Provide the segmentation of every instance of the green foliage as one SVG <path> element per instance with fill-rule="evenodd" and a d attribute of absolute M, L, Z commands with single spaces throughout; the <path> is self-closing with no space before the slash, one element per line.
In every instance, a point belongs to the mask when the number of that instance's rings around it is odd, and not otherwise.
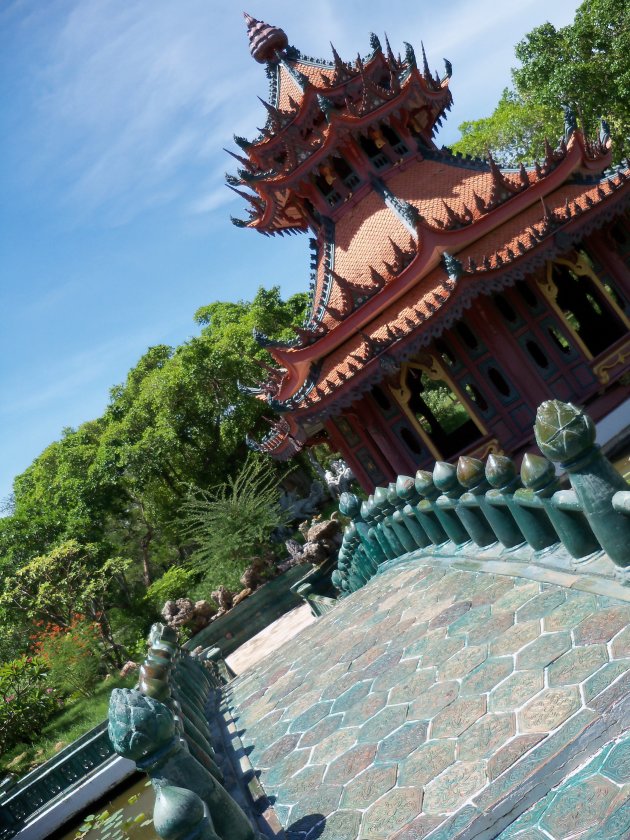
<path fill-rule="evenodd" d="M 2 606 L 15 608 L 30 618 L 48 620 L 63 627 L 69 627 L 76 613 L 83 613 L 95 620 L 100 618 L 105 608 L 104 598 L 116 576 L 126 570 L 130 562 L 121 558 L 100 559 L 97 547 L 91 544 L 81 545 L 75 540 L 68 540 L 45 555 L 36 557 L 17 570 L 15 574 L 5 579 L 0 601 Z"/>
<path fill-rule="evenodd" d="M 175 600 L 179 598 L 186 597 L 189 593 L 195 581 L 198 577 L 198 573 L 196 573 L 190 569 L 179 566 L 172 566 L 158 579 L 151 584 L 147 591 L 146 598 L 155 608 L 159 610 L 167 600 Z"/>
<path fill-rule="evenodd" d="M 101 655 L 100 636 L 98 625 L 78 618 L 66 629 L 52 627 L 40 634 L 36 647 L 38 654 L 46 664 L 49 684 L 54 688 L 56 694 L 62 697 L 91 696 L 101 674 Z"/>
<path fill-rule="evenodd" d="M 0 755 L 20 741 L 32 742 L 37 736 L 43 725 L 59 706 L 53 690 L 47 683 L 47 670 L 45 662 L 40 657 L 22 657 L 0 665 Z"/>
<path fill-rule="evenodd" d="M 90 698 L 82 697 L 68 701 L 61 710 L 56 702 L 55 711 L 46 724 L 31 730 L 32 740 L 27 741 L 23 740 L 5 751 L 0 747 L 0 771 L 10 770 L 18 774 L 24 773 L 53 756 L 58 751 L 60 743 L 65 746 L 102 722 L 107 718 L 109 700 L 113 687 L 133 687 L 137 679 L 137 674 L 125 678 L 115 676 L 100 682 L 94 690 Z"/>
<path fill-rule="evenodd" d="M 548 22 L 532 30 L 514 49 L 520 65 L 512 71 L 514 90 L 504 92 L 493 114 L 487 118 L 464 123 L 459 127 L 463 137 L 454 147 L 456 151 L 482 156 L 489 147 L 502 161 L 529 161 L 543 156 L 543 144 L 545 133 L 553 143 L 562 135 L 562 104 L 568 104 L 573 108 L 589 137 L 594 138 L 598 135 L 600 117 L 605 117 L 610 122 L 614 157 L 618 162 L 630 151 L 630 7 L 625 0 L 585 0 L 578 9 L 573 23 L 558 30 Z"/>
<path fill-rule="evenodd" d="M 245 568 L 253 557 L 267 552 L 271 534 L 274 528 L 286 524 L 287 518 L 279 503 L 280 491 L 278 475 L 269 461 L 250 455 L 236 476 L 208 491 L 198 489 L 190 492 L 182 507 L 180 525 L 183 536 L 194 544 L 193 560 L 205 568 L 226 567 L 237 564 L 239 568 Z"/>

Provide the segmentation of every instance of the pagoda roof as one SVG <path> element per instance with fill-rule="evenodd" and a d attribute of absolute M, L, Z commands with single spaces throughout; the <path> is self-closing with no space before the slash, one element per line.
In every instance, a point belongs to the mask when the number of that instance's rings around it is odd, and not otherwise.
<path fill-rule="evenodd" d="M 275 411 L 308 417 L 324 417 L 336 412 L 392 373 L 408 358 L 416 354 L 460 318 L 464 309 L 480 294 L 490 294 L 527 276 L 547 260 L 567 251 L 584 236 L 627 208 L 630 203 L 630 167 L 627 163 L 598 177 L 578 177 L 556 188 L 472 241 L 460 250 L 444 248 L 447 258 L 427 262 L 425 272 L 408 283 L 399 297 L 389 294 L 383 296 L 385 306 L 364 325 L 344 334 L 344 338 L 319 357 L 316 348 L 322 349 L 323 339 L 308 348 L 314 355 L 297 387 L 283 399 L 291 371 L 291 356 L 299 356 L 302 350 L 269 348 L 287 371 L 276 397 L 268 398 Z M 411 263 L 401 274 L 402 281 L 406 272 L 413 274 L 414 263 L 421 260 L 422 253 L 415 252 Z"/>
<path fill-rule="evenodd" d="M 423 67 L 419 70 L 413 48 L 406 43 L 405 59 L 395 58 L 388 43 L 384 53 L 376 36 L 372 36 L 372 53 L 365 58 L 358 57 L 354 63 L 344 63 L 333 48 L 333 62 L 306 56 L 293 47 L 271 50 L 271 45 L 286 37 L 282 31 L 247 16 L 251 52 L 260 61 L 266 60 L 270 86 L 269 102 L 261 100 L 267 112 L 267 119 L 259 137 L 251 141 L 241 137 L 234 138 L 245 154 L 230 152 L 241 165 L 236 176 L 228 175 L 228 184 L 249 202 L 249 220 L 232 219 L 235 224 L 269 234 L 308 230 L 309 224 L 302 198 L 295 193 L 319 164 L 325 161 L 352 132 L 363 130 L 406 109 L 410 112 L 422 111 L 426 142 L 431 145 L 435 127 L 453 103 L 448 87 L 449 72 L 442 78 L 430 71 L 423 51 Z"/>

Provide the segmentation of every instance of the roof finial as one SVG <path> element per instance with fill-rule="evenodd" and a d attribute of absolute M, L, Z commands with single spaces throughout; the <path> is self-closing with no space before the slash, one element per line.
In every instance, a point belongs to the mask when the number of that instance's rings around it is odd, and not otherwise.
<path fill-rule="evenodd" d="M 254 59 L 260 63 L 264 63 L 274 60 L 277 52 L 284 50 L 288 45 L 288 39 L 286 34 L 281 28 L 275 27 L 254 18 L 244 11 L 244 17 L 246 22 L 251 54 Z"/>

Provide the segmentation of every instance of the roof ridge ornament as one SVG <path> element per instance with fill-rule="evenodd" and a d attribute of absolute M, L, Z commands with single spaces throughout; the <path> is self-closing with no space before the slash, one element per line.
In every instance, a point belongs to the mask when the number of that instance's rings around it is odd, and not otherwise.
<path fill-rule="evenodd" d="M 258 62 L 264 64 L 274 60 L 278 53 L 286 49 L 288 45 L 288 39 L 286 33 L 281 28 L 270 25 L 253 17 L 244 11 L 251 56 Z"/>

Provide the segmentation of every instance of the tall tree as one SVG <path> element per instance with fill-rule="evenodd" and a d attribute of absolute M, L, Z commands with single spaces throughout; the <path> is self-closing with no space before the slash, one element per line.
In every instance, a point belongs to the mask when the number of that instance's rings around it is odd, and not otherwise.
<path fill-rule="evenodd" d="M 545 135 L 554 140 L 560 136 L 562 123 L 562 104 L 571 106 L 589 137 L 596 137 L 600 129 L 600 120 L 603 116 L 610 124 L 614 158 L 618 161 L 630 152 L 630 5 L 624 0 L 586 0 L 578 7 L 573 24 L 558 29 L 548 22 L 532 30 L 514 49 L 520 65 L 512 70 L 514 90 L 505 90 L 492 116 L 460 124 L 462 138 L 454 145 L 455 151 L 482 156 L 489 147 L 504 162 L 530 161 L 544 155 L 543 145 Z"/>

